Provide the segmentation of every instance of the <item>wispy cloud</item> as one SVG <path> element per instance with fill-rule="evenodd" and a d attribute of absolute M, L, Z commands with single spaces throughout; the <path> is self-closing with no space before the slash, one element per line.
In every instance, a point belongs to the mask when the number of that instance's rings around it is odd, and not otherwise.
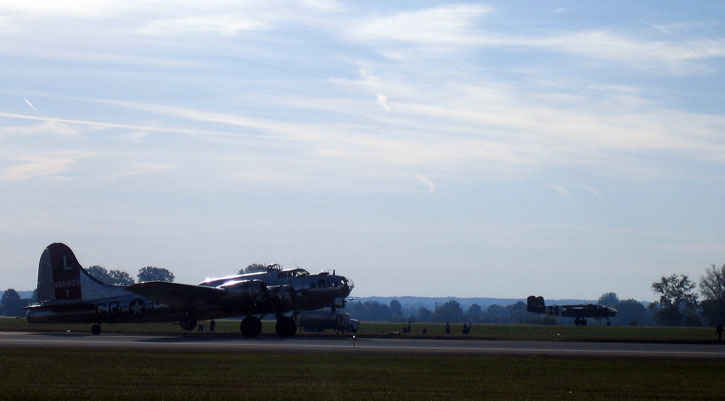
<path fill-rule="evenodd" d="M 84 158 L 91 157 L 94 153 L 73 151 L 62 151 L 49 153 L 23 155 L 15 156 L 16 163 L 0 171 L 0 180 L 5 181 L 23 181 L 38 177 L 55 176 L 67 171 L 69 167 L 77 161 Z"/>
<path fill-rule="evenodd" d="M 32 110 L 37 111 L 39 110 L 26 98 L 24 98 L 24 101 Z"/>
<path fill-rule="evenodd" d="M 118 177 L 123 177 L 143 175 L 163 173 L 164 172 L 171 171 L 177 167 L 173 164 L 168 163 L 152 162 L 133 162 L 130 166 L 119 174 L 118 173 Z"/>
<path fill-rule="evenodd" d="M 555 184 L 557 185 L 550 185 L 550 189 L 552 190 L 561 196 L 565 196 L 565 197 L 570 195 L 570 193 L 569 189 L 562 185 L 561 185 Z"/>
<path fill-rule="evenodd" d="M 415 177 L 417 180 L 427 188 L 428 192 L 432 193 L 436 191 L 436 187 L 434 182 L 429 178 L 426 176 L 421 174 L 417 174 Z"/>
<path fill-rule="evenodd" d="M 391 110 L 389 105 L 388 102 L 387 96 L 386 96 L 382 94 L 377 94 L 376 98 L 378 103 L 385 111 L 389 111 Z"/>
<path fill-rule="evenodd" d="M 588 185 L 583 185 L 582 188 L 589 193 L 597 198 L 601 198 L 601 191 L 598 189 L 592 186 Z"/>
<path fill-rule="evenodd" d="M 40 120 L 33 120 L 40 122 L 21 125 L 7 125 L 0 127 L 0 137 L 4 136 L 8 137 L 12 136 L 47 135 L 55 135 L 69 137 L 77 137 L 82 134 L 82 131 L 71 125 L 52 120 L 48 121 Z"/>
<path fill-rule="evenodd" d="M 165 36 L 175 36 L 180 34 L 209 32 L 224 35 L 235 35 L 243 31 L 249 31 L 262 30 L 268 27 L 266 23 L 257 18 L 242 16 L 218 15 L 213 15 L 209 16 L 205 16 L 164 19 L 153 20 L 138 31 L 143 34 Z"/>
<path fill-rule="evenodd" d="M 478 23 L 483 15 L 492 12 L 491 8 L 481 6 L 455 5 L 401 13 L 392 16 L 374 17 L 348 28 L 348 37 L 354 40 L 376 42 L 385 47 L 390 47 L 390 41 L 420 46 L 431 46 L 437 48 L 441 45 L 465 47 L 520 47 L 543 48 L 558 52 L 570 53 L 597 59 L 605 59 L 624 62 L 638 62 L 640 66 L 655 62 L 668 63 L 674 68 L 681 67 L 680 72 L 685 68 L 684 63 L 725 56 L 725 38 L 690 39 L 683 41 L 654 41 L 632 37 L 605 30 L 592 30 L 576 31 L 553 35 L 527 36 L 493 32 L 484 28 L 485 24 Z"/>
<path fill-rule="evenodd" d="M 360 40 L 390 40 L 428 44 L 444 44 L 467 45 L 480 43 L 481 37 L 470 30 L 475 26 L 474 21 L 493 10 L 489 7 L 476 5 L 452 5 L 400 13 L 390 16 L 375 17 L 351 27 L 348 31 L 349 37 Z"/>

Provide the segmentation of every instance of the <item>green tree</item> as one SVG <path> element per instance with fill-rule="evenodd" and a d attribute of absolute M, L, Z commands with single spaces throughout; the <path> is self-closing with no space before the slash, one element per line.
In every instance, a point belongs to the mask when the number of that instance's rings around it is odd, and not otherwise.
<path fill-rule="evenodd" d="M 696 285 L 685 275 L 673 274 L 669 276 L 663 276 L 661 280 L 652 284 L 653 291 L 660 295 L 655 315 L 655 320 L 660 324 L 677 326 L 683 324 L 693 325 L 696 321 L 697 295 L 694 291 Z"/>
<path fill-rule="evenodd" d="M 647 310 L 639 301 L 632 299 L 620 301 L 617 305 L 613 306 L 617 309 L 617 314 L 614 320 L 617 324 L 626 325 L 643 325 L 647 323 Z"/>
<path fill-rule="evenodd" d="M 133 278 L 126 272 L 118 270 L 112 270 L 108 272 L 112 281 L 111 284 L 121 286 L 126 286 L 134 284 Z"/>
<path fill-rule="evenodd" d="M 725 263 L 720 267 L 713 265 L 707 269 L 705 275 L 699 283 L 700 291 L 704 299 L 701 304 L 703 314 L 708 322 L 713 325 L 725 323 Z"/>
<path fill-rule="evenodd" d="M 264 271 L 266 270 L 266 265 L 257 263 L 253 263 L 245 267 L 240 268 L 237 274 L 241 274 L 250 273 Z"/>
<path fill-rule="evenodd" d="M 137 275 L 138 282 L 157 281 L 173 282 L 175 278 L 174 274 L 165 268 L 160 268 L 152 266 L 147 266 L 140 269 Z"/>
<path fill-rule="evenodd" d="M 394 321 L 398 321 L 402 320 L 402 307 L 401 303 L 397 300 L 396 301 L 395 299 L 390 301 L 389 306 L 391 312 L 392 320 Z"/>
<path fill-rule="evenodd" d="M 127 273 L 119 270 L 108 270 L 103 267 L 98 265 L 94 265 L 85 270 L 87 273 L 96 279 L 106 284 L 113 285 L 126 286 L 135 283 L 131 276 Z"/>
<path fill-rule="evenodd" d="M 463 321 L 463 311 L 458 302 L 454 300 L 450 300 L 445 303 L 441 305 L 436 306 L 435 310 L 433 313 L 433 320 L 439 322 L 458 322 Z"/>
<path fill-rule="evenodd" d="M 505 308 L 508 312 L 510 321 L 517 323 L 523 323 L 528 319 L 526 308 L 526 304 L 521 301 L 514 304 L 509 305 Z"/>
<path fill-rule="evenodd" d="M 419 321 L 425 322 L 429 322 L 433 320 L 433 313 L 428 309 L 422 306 L 420 307 L 419 307 L 416 313 L 416 320 Z"/>
<path fill-rule="evenodd" d="M 483 311 L 480 305 L 476 304 L 472 304 L 468 309 L 466 313 L 466 320 L 468 320 L 472 322 L 480 322 L 482 319 L 483 315 Z"/>
<path fill-rule="evenodd" d="M 486 311 L 487 319 L 492 322 L 497 323 L 501 323 L 505 322 L 509 320 L 509 316 L 507 310 L 503 307 L 499 305 L 495 304 L 489 306 Z"/>
<path fill-rule="evenodd" d="M 619 302 L 619 300 L 616 293 L 612 292 L 608 292 L 603 294 L 599 297 L 598 304 L 613 307 L 617 308 L 616 307 L 616 306 Z"/>
<path fill-rule="evenodd" d="M 97 280 L 107 284 L 111 284 L 111 278 L 107 269 L 99 265 L 94 265 L 85 269 L 87 273 Z"/>
<path fill-rule="evenodd" d="M 23 315 L 23 310 L 24 304 L 16 290 L 12 289 L 7 289 L 3 294 L 0 302 L 3 307 L 3 314 L 10 316 L 19 316 Z"/>

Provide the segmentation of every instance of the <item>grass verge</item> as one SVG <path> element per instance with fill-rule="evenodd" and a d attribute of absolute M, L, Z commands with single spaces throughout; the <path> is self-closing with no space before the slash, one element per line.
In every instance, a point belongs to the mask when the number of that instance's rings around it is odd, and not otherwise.
<path fill-rule="evenodd" d="M 593 325 L 586 327 L 564 326 L 522 325 L 493 325 L 479 324 L 473 325 L 470 335 L 462 335 L 462 324 L 451 324 L 451 335 L 445 334 L 444 323 L 413 323 L 411 333 L 404 334 L 402 328 L 408 324 L 397 322 L 362 322 L 358 335 L 373 337 L 388 337 L 399 336 L 425 338 L 469 338 L 499 340 L 589 341 L 606 342 L 658 342 L 681 343 L 711 343 L 716 341 L 715 329 L 704 327 L 611 327 Z M 175 323 L 147 323 L 143 324 L 126 323 L 122 324 L 103 324 L 103 333 L 136 334 L 153 334 L 176 335 L 186 333 Z M 88 332 L 90 324 L 29 324 L 23 318 L 0 318 L 0 331 L 61 331 Z M 221 320 L 217 322 L 216 335 L 239 335 L 239 321 Z M 263 321 L 263 334 L 274 335 L 274 321 Z M 300 330 L 299 335 L 336 335 L 330 331 L 319 333 L 305 333 Z"/>
<path fill-rule="evenodd" d="M 159 352 L 110 350 L 104 351 L 0 348 L 0 399 L 75 400 L 138 400 L 153 399 L 176 400 L 252 400 L 265 399 L 288 400 L 545 400 L 721 400 L 725 390 L 725 361 L 584 359 L 576 358 L 366 354 L 348 353 L 245 353 Z"/>

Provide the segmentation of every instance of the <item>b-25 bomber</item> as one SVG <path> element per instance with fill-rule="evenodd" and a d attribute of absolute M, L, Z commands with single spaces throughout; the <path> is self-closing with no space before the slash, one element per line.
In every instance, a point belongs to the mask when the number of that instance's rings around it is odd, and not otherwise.
<path fill-rule="evenodd" d="M 186 330 L 193 330 L 201 320 L 243 316 L 240 326 L 241 333 L 246 337 L 257 337 L 261 331 L 261 317 L 270 314 L 276 315 L 276 333 L 283 337 L 293 336 L 297 330 L 295 318 L 298 313 L 328 307 L 333 309 L 344 307 L 345 299 L 353 289 L 353 283 L 343 276 L 327 273 L 312 274 L 301 268 L 283 269 L 277 265 L 270 266 L 264 271 L 211 279 L 195 285 L 155 281 L 123 286 L 108 285 L 94 278 L 83 269 L 69 247 L 61 243 L 55 243 L 48 246 L 41 256 L 38 271 L 38 303 L 27 307 L 27 319 L 29 323 L 48 322 L 92 323 L 91 332 L 100 335 L 102 323 L 131 322 L 177 322 Z"/>
<path fill-rule="evenodd" d="M 587 325 L 587 318 L 591 318 L 600 319 L 605 318 L 609 325 L 609 318 L 616 316 L 617 310 L 611 307 L 603 305 L 587 304 L 555 305 L 546 306 L 543 297 L 529 296 L 527 299 L 527 312 L 544 314 L 556 316 L 571 317 L 575 318 L 574 322 L 576 326 L 583 325 Z"/>

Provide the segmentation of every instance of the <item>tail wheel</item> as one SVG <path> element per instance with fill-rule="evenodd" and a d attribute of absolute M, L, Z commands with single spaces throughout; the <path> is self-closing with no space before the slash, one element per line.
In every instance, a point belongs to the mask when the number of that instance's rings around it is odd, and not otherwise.
<path fill-rule="evenodd" d="M 243 336 L 247 338 L 254 338 L 258 336 L 261 332 L 262 327 L 260 319 L 256 317 L 252 316 L 246 316 L 240 324 L 240 330 Z"/>
<path fill-rule="evenodd" d="M 91 327 L 91 333 L 94 335 L 100 335 L 101 331 L 101 327 L 100 324 L 93 324 Z"/>

